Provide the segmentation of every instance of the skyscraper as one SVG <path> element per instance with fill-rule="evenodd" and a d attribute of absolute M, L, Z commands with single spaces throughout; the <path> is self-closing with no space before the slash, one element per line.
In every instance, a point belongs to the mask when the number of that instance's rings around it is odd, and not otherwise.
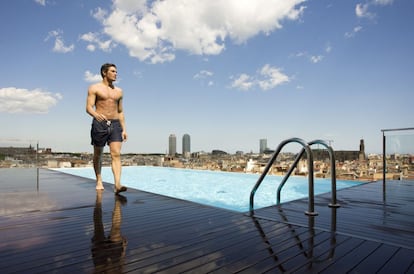
<path fill-rule="evenodd" d="M 170 134 L 169 139 L 169 155 L 171 156 L 175 156 L 177 151 L 176 150 L 176 135 L 174 134 Z"/>
<path fill-rule="evenodd" d="M 183 157 L 189 158 L 191 152 L 191 148 L 190 135 L 188 134 L 184 134 L 182 140 L 182 151 Z"/>
<path fill-rule="evenodd" d="M 267 148 L 267 139 L 260 139 L 260 153 L 264 153 L 264 152 Z"/>

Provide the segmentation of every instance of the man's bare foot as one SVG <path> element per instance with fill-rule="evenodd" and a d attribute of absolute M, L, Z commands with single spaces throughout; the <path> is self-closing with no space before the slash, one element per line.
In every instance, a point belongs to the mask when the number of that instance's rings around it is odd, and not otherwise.
<path fill-rule="evenodd" d="M 104 187 L 102 183 L 97 183 L 96 188 L 96 190 L 104 190 Z"/>
<path fill-rule="evenodd" d="M 116 187 L 114 190 L 115 194 L 119 194 L 118 193 L 127 191 L 127 188 L 125 186 L 121 186 L 121 187 L 117 189 Z"/>

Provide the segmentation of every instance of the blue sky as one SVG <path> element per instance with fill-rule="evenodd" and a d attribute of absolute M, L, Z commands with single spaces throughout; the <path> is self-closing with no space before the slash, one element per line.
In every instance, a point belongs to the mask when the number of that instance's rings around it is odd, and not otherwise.
<path fill-rule="evenodd" d="M 364 138 L 366 153 L 382 152 L 382 129 L 414 127 L 412 113 L 414 98 L 414 33 L 413 0 L 361 0 L 357 1 L 311 0 L 220 0 L 210 1 L 188 0 L 141 1 L 123 0 L 104 1 L 98 0 L 13 0 L 0 9 L 1 43 L 0 124 L 0 145 L 37 144 L 64 152 L 92 152 L 89 135 L 91 120 L 85 110 L 87 87 L 94 82 L 101 81 L 99 70 L 102 63 L 111 62 L 118 66 L 118 85 L 124 90 L 124 106 L 129 140 L 123 145 L 123 152 L 146 153 L 165 153 L 168 148 L 168 136 L 173 133 L 177 136 L 177 149 L 181 152 L 181 138 L 186 133 L 190 134 L 192 151 L 209 151 L 219 149 L 232 153 L 238 151 L 259 152 L 259 139 L 266 138 L 269 148 L 276 148 L 283 139 L 298 137 L 308 141 L 316 139 L 330 140 L 335 150 L 359 150 L 359 140 Z"/>

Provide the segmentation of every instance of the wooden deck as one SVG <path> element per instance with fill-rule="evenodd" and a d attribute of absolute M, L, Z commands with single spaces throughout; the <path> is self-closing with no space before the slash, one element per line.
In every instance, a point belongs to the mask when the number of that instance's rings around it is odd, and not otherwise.
<path fill-rule="evenodd" d="M 254 216 L 197 204 L 131 189 L 124 196 L 116 197 L 108 184 L 102 195 L 96 195 L 94 181 L 49 170 L 40 169 L 39 178 L 35 169 L 0 169 L 0 273 L 128 273 L 284 273 L 414 273 L 414 181 L 388 181 L 384 194 L 382 182 L 373 183 L 338 191 L 338 201 L 342 206 L 337 209 L 328 208 L 330 194 L 318 196 L 315 200 L 315 209 L 320 215 L 308 218 L 304 213 L 308 208 L 307 199 L 290 202 L 278 207 L 272 207 L 256 210 Z"/>

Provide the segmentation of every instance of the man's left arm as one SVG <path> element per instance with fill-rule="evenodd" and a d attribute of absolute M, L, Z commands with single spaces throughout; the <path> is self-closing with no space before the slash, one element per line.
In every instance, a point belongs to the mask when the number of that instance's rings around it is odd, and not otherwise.
<path fill-rule="evenodd" d="M 119 118 L 122 129 L 122 135 L 123 141 L 126 141 L 127 139 L 126 127 L 125 118 L 124 114 L 122 101 L 123 97 L 121 97 L 118 102 L 118 108 Z"/>

